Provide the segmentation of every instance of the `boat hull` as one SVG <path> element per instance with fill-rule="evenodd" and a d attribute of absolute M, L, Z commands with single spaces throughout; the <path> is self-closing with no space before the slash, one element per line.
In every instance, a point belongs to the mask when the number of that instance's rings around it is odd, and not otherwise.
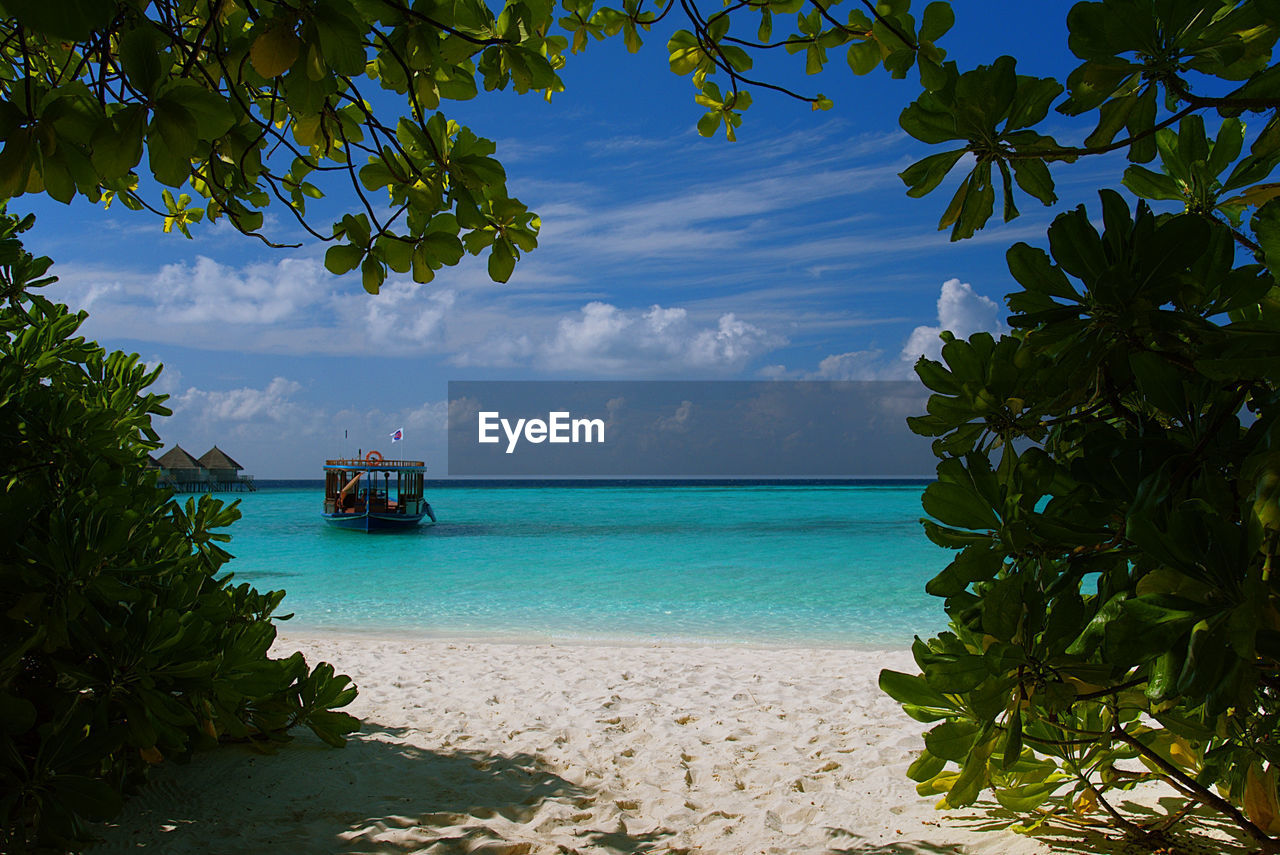
<path fill-rule="evenodd" d="M 366 532 L 407 530 L 419 525 L 426 513 L 415 514 L 402 514 L 356 513 L 331 514 L 325 513 L 321 515 L 329 524 L 339 528 Z"/>

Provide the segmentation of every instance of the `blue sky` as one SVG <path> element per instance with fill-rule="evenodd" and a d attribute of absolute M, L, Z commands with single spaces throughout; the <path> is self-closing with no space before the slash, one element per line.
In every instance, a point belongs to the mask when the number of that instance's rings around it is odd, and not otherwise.
<path fill-rule="evenodd" d="M 449 380 L 594 379 L 906 379 L 915 356 L 936 347 L 938 330 L 1000 330 L 1003 295 L 1011 289 L 1003 251 L 1018 239 L 1040 244 L 1052 211 L 1020 199 L 1023 216 L 1008 226 L 993 222 L 973 240 L 951 245 L 935 223 L 950 194 L 945 186 L 924 200 L 907 199 L 897 173 L 930 151 L 898 130 L 897 115 L 919 89 L 913 81 L 853 77 L 839 54 L 822 75 L 806 78 L 785 61 L 757 72 L 836 100 L 829 113 L 759 90 L 734 143 L 698 137 L 692 85 L 667 69 L 664 30 L 632 57 L 618 40 L 594 44 L 562 73 L 567 90 L 548 105 L 540 97 L 485 93 L 470 103 L 445 103 L 445 112 L 497 143 L 511 192 L 543 217 L 539 249 L 522 260 L 506 286 L 489 282 L 480 258 L 441 271 L 429 286 L 393 275 L 377 297 L 365 294 L 356 276 L 333 277 L 322 269 L 323 245 L 275 251 L 224 226 L 199 225 L 192 240 L 165 234 L 151 215 L 22 197 L 10 209 L 38 214 L 27 248 L 52 257 L 61 282 L 51 295 L 91 312 L 84 331 L 106 345 L 166 365 L 160 384 L 176 414 L 157 425 L 164 440 L 199 455 L 215 442 L 259 478 L 318 477 L 321 459 L 360 448 L 390 448 L 386 434 L 403 425 L 407 434 L 396 455 L 425 457 L 435 474 L 444 474 L 446 385 Z M 1064 76 L 1075 64 L 1066 49 L 1065 3 L 957 3 L 957 27 L 942 42 L 963 69 L 1008 52 L 1020 56 L 1019 72 Z M 1118 187 L 1120 165 L 1081 164 L 1058 173 L 1060 209 L 1091 199 L 1100 178 Z M 303 239 L 282 211 L 267 209 L 277 239 Z M 1051 120 L 1063 140 L 1081 136 L 1061 119 Z"/>

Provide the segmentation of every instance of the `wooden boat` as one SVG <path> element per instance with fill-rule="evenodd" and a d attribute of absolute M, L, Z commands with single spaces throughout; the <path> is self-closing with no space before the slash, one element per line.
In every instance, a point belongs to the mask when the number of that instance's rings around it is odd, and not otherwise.
<path fill-rule="evenodd" d="M 424 462 L 411 460 L 387 460 L 378 451 L 371 451 L 363 458 L 325 460 L 325 479 L 324 520 L 337 527 L 362 531 L 403 530 L 418 525 L 425 516 L 436 522 L 435 515 L 423 495 Z"/>

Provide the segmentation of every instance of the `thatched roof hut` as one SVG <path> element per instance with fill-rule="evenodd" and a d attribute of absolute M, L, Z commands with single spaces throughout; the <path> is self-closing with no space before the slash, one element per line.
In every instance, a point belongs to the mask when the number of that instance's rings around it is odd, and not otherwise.
<path fill-rule="evenodd" d="M 216 445 L 198 459 L 198 463 L 206 469 L 217 480 L 234 480 L 243 467 L 222 451 Z"/>
<path fill-rule="evenodd" d="M 161 468 L 165 469 L 172 473 L 188 471 L 197 472 L 204 468 L 201 463 L 178 445 L 176 445 L 157 460 Z"/>
<path fill-rule="evenodd" d="M 250 476 L 238 474 L 244 468 L 215 445 L 199 459 L 194 458 L 178 444 L 156 460 L 151 461 L 161 469 L 159 478 L 162 484 L 181 492 L 234 491 L 252 491 L 256 489 L 253 480 Z"/>

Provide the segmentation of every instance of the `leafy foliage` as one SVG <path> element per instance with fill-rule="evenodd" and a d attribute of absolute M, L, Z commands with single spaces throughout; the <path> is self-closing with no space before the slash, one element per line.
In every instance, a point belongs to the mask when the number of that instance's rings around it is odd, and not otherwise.
<path fill-rule="evenodd" d="M 955 144 L 901 173 L 913 197 L 933 191 L 961 163 L 967 168 L 939 222 L 957 239 L 971 236 L 994 215 L 998 184 L 1005 221 L 1017 216 L 1019 191 L 1049 206 L 1057 202 L 1051 164 L 1122 149 L 1136 166 L 1156 159 L 1161 132 L 1200 112 L 1269 114 L 1253 143 L 1254 163 L 1235 175 L 1236 208 L 1266 202 L 1271 189 L 1252 190 L 1280 146 L 1280 70 L 1269 63 L 1279 30 L 1271 1 L 1078 2 L 1068 17 L 1071 48 L 1083 62 L 1062 81 L 1018 75 L 1012 56 L 962 72 L 939 45 L 956 20 L 950 3 L 935 0 L 913 16 L 910 0 L 855 1 L 843 16 L 839 4 L 808 0 L 737 0 L 708 12 L 694 2 L 626 0 L 617 8 L 583 0 L 539 0 L 507 0 L 496 10 L 480 0 L 311 0 L 305 2 L 83 0 L 72 5 L 5 0 L 0 24 L 0 198 L 40 191 L 65 202 L 76 196 L 155 211 L 170 231 L 225 217 L 238 230 L 262 237 L 263 211 L 274 198 L 319 240 L 333 241 L 325 263 L 334 274 L 360 269 L 364 286 L 375 293 L 391 271 L 428 283 L 441 267 L 487 251 L 490 277 L 505 282 L 522 254 L 536 248 L 540 220 L 508 192 L 494 144 L 446 117 L 440 105 L 501 88 L 550 96 L 564 88 L 557 71 L 592 41 L 620 35 L 631 52 L 674 11 L 683 16 L 665 41 L 672 71 L 691 78 L 703 114 L 698 132 L 733 139 L 756 89 L 779 90 L 822 110 L 833 105 L 823 94 L 804 95 L 751 75 L 758 56 L 776 50 L 797 56 L 807 74 L 818 74 L 841 51 L 855 76 L 881 69 L 902 80 L 915 69 L 923 91 L 901 116 L 902 128 L 922 142 Z M 306 205 L 329 191 L 344 180 L 352 194 L 350 209 L 326 233 L 309 224 Z M 1095 117 L 1081 145 L 1064 145 L 1040 130 L 1054 104 L 1061 115 Z M 1173 190 L 1143 184 L 1150 175 L 1135 166 L 1129 184 L 1167 197 Z"/>
<path fill-rule="evenodd" d="M 1055 201 L 1048 163 L 1126 149 L 1125 186 L 1138 196 L 1182 209 L 1158 215 L 1141 202 L 1135 212 L 1112 191 L 1101 192 L 1101 234 L 1083 207 L 1058 216 L 1048 233 L 1049 252 L 1020 243 L 1008 251 L 1008 266 L 1020 289 L 1008 296 L 1012 336 L 945 337 L 941 362 L 921 360 L 916 371 L 934 394 L 911 428 L 934 439 L 939 479 L 925 491 L 926 533 L 957 556 L 926 588 L 945 601 L 950 631 L 913 645 L 920 676 L 884 671 L 880 686 L 931 728 L 910 776 L 945 806 L 972 805 L 986 788 L 1031 831 L 1048 820 L 1117 826 L 1129 835 L 1156 841 L 1197 803 L 1221 812 L 1266 851 L 1280 851 L 1280 643 L 1280 590 L 1272 576 L 1280 546 L 1280 389 L 1280 301 L 1276 185 L 1266 181 L 1280 162 L 1280 80 L 1271 61 L 1280 21 L 1270 3 L 1174 3 L 1077 3 L 1068 17 L 1073 52 L 1084 62 L 1061 83 L 1015 77 L 1010 58 L 949 78 L 902 113 L 903 129 L 927 143 L 966 139 L 965 148 L 928 158 L 901 174 L 915 196 L 929 192 L 967 151 L 975 164 L 942 220 L 956 238 L 970 236 L 993 215 L 990 162 L 1002 169 L 1006 220 L 1015 214 L 1007 161 L 1021 189 L 1049 204 Z M 1185 800 L 1162 818 L 1127 816 L 1115 795 L 1152 779 L 1169 783 Z M 1078 147 L 1026 132 L 1064 91 L 1059 113 L 1096 115 L 1096 127 Z M 1239 117 L 1244 112 L 1265 114 L 1251 132 Z M 1201 113 L 1218 112 L 1214 139 Z M 1195 94 L 1190 80 L 1220 95 Z"/>
<path fill-rule="evenodd" d="M 1131 834 L 1148 835 L 1153 829 L 1119 813 L 1112 796 L 1145 780 L 1165 779 L 1188 799 L 1219 809 L 1270 851 L 1278 847 L 1276 726 L 1280 719 L 1280 593 L 1272 574 L 1280 548 L 1280 388 L 1280 288 L 1262 263 L 1236 264 L 1232 231 L 1203 210 L 1156 216 L 1142 203 L 1134 214 L 1115 192 L 1103 191 L 1101 235 L 1083 207 L 1057 217 L 1049 231 L 1050 254 L 1020 243 L 1008 251 L 1009 268 L 1022 288 L 1008 297 L 1015 333 L 996 341 L 987 333 L 945 343 L 941 362 L 923 360 L 917 371 L 933 392 L 926 415 L 909 421 L 915 432 L 935 438 L 939 478 L 923 495 L 931 540 L 959 552 L 927 588 L 946 602 L 951 631 L 913 647 L 922 676 L 883 672 L 880 685 L 920 721 L 935 723 L 911 772 L 923 794 L 940 794 L 947 806 L 969 805 L 989 786 L 1003 807 L 1032 816 L 1031 829 L 1050 816 L 1085 822 L 1100 809 Z"/>
<path fill-rule="evenodd" d="M 492 157 L 496 147 L 438 111 L 442 99 L 469 99 L 483 86 L 550 93 L 562 88 L 555 71 L 567 39 L 544 35 L 553 13 L 550 3 L 511 2 L 496 16 L 481 0 L 444 3 L 325 0 L 305 3 L 89 0 L 72 4 L 5 0 L 0 25 L 0 198 L 40 191 L 64 203 L 78 195 L 160 214 L 166 231 L 224 218 L 240 231 L 262 237 L 263 209 L 275 198 L 317 239 L 336 241 L 325 262 L 335 274 L 360 268 L 365 289 L 376 293 L 390 269 L 428 283 L 440 267 L 488 250 L 492 278 L 506 282 L 519 255 L 535 247 L 539 220 L 506 192 L 504 168 Z M 331 172 L 348 183 L 360 210 L 343 216 L 326 235 L 309 224 L 307 202 L 323 196 Z M 406 115 L 385 121 L 371 107 L 380 97 L 361 89 L 360 77 L 403 98 Z"/>
<path fill-rule="evenodd" d="M 309 669 L 300 652 L 279 661 L 266 656 L 276 634 L 271 618 L 285 592 L 259 592 L 219 572 L 230 556 L 219 546 L 239 511 L 209 497 L 179 505 L 146 469 L 148 452 L 158 447 L 150 419 L 168 413 L 160 396 L 146 391 L 160 370 L 148 371 L 135 354 L 111 353 L 75 334 L 85 317 L 39 295 L 35 289 L 55 281 L 46 275 L 51 261 L 24 252 L 17 235 L 32 223 L 4 215 L 0 228 L 0 460 L 0 705 L 0 851 L 63 851 L 85 842 L 85 822 L 110 818 L 119 809 L 122 792 L 140 782 L 149 766 L 233 739 L 271 745 L 300 723 L 334 746 L 358 723 L 339 709 L 355 697 L 355 688 L 326 663 Z"/>
<path fill-rule="evenodd" d="M 840 4 L 806 0 L 733 0 L 707 12 L 695 2 L 624 0 L 619 8 L 569 0 L 507 0 L 496 10 L 477 0 L 310 0 L 306 2 L 79 0 L 72 5 L 1 0 L 0 197 L 35 192 L 152 207 L 172 230 L 220 217 L 253 234 L 273 197 L 307 226 L 306 202 L 324 194 L 326 172 L 345 178 L 359 202 L 332 227 L 325 265 L 337 274 L 358 269 L 372 292 L 392 270 L 428 282 L 436 269 L 487 250 L 490 276 L 505 282 L 521 254 L 535 248 L 539 220 L 508 195 L 494 145 L 444 117 L 439 104 L 504 87 L 553 95 L 567 54 L 615 35 L 632 51 L 676 9 L 684 19 L 665 34 L 671 70 L 692 79 L 702 135 L 734 134 L 757 89 L 779 90 L 824 110 L 833 103 L 750 76 L 762 52 L 785 51 L 815 75 L 842 52 L 851 73 L 918 77 L 921 92 L 899 117 L 904 131 L 926 144 L 946 146 L 900 174 L 913 197 L 953 184 L 939 226 L 963 240 L 995 217 L 998 188 L 1004 221 L 1017 217 L 1019 194 L 1056 205 L 1055 170 L 1112 151 L 1128 157 L 1122 183 L 1138 197 L 1182 210 L 1160 213 L 1103 192 L 1100 233 L 1082 208 L 1055 219 L 1047 252 L 1020 243 L 1009 251 L 1014 335 L 946 340 L 942 362 L 922 361 L 917 372 L 935 393 L 913 429 L 935 438 L 939 478 L 924 495 L 927 535 L 958 553 L 928 588 L 946 601 L 951 631 L 914 647 L 922 675 L 884 673 L 881 685 L 921 721 L 935 723 L 910 774 L 950 806 L 972 804 L 986 788 L 1033 827 L 1047 816 L 1091 822 L 1100 810 L 1132 834 L 1150 832 L 1114 805 L 1114 794 L 1154 777 L 1231 818 L 1267 851 L 1280 851 L 1280 605 L 1272 572 L 1280 542 L 1280 454 L 1275 433 L 1280 351 L 1280 184 L 1269 180 L 1280 160 L 1280 7 L 1272 0 L 1104 0 L 1076 3 L 1066 20 L 1078 66 L 1061 80 L 1020 75 L 1012 56 L 962 71 L 938 44 L 955 23 L 951 4 L 931 1 L 916 17 L 908 0 Z M 207 530 L 226 513 L 212 506 L 166 517 L 211 577 L 221 556 Z M 387 119 L 362 92 L 362 77 L 403 98 L 404 115 Z M 29 475 L 101 465 L 70 450 Z M 33 316 L 59 330 L 75 322 L 31 298 Z M 1039 129 L 1050 121 L 1079 130 L 1079 143 L 1064 143 Z M 155 203 L 140 172 L 142 158 L 162 193 Z M 31 351 L 60 352 L 70 328 Z M 67 608 L 81 616 L 85 595 L 75 588 Z M 104 496 L 123 474 L 91 481 Z M 48 406 L 50 413 L 69 420 L 80 408 Z"/>

